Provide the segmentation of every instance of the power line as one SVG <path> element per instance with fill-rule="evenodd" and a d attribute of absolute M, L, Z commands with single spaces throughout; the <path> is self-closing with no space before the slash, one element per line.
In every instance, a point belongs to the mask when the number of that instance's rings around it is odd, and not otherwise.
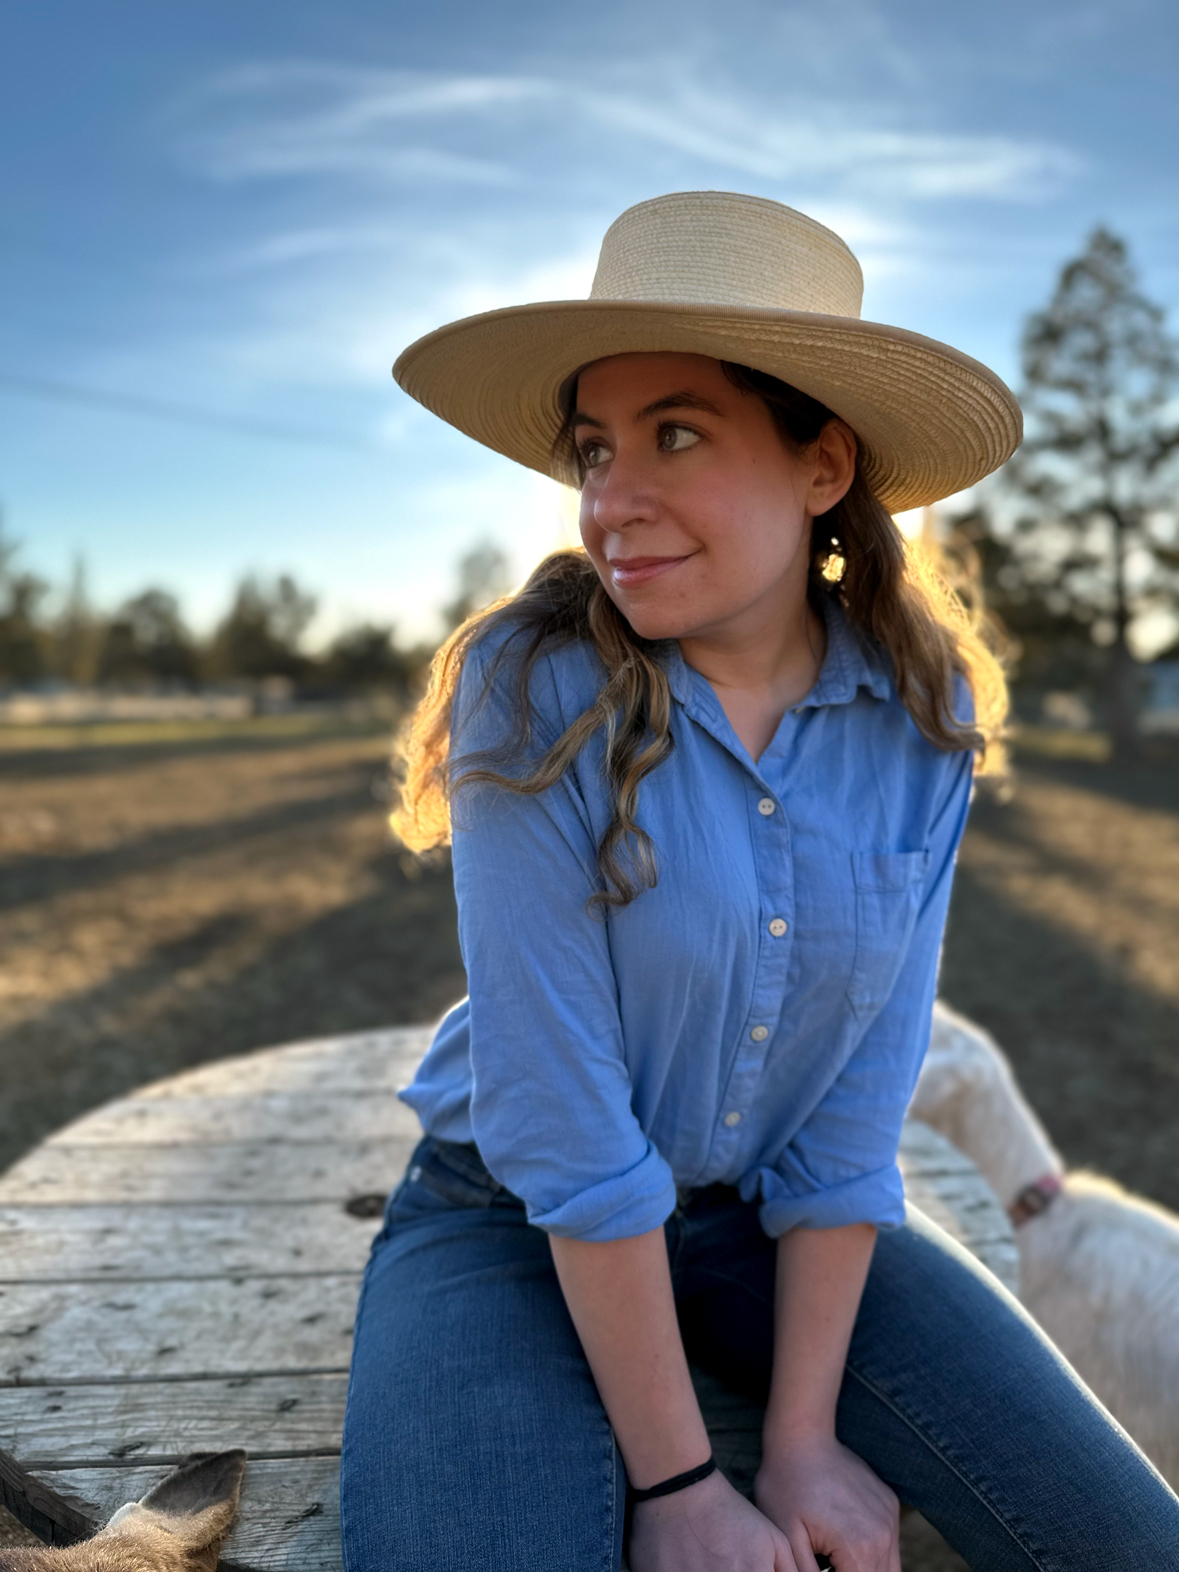
<path fill-rule="evenodd" d="M 377 444 L 339 432 L 278 422 L 224 415 L 217 411 L 190 404 L 92 388 L 0 372 L 0 391 L 16 396 L 106 409 L 119 413 L 269 440 L 325 447 L 354 452 L 384 452 Z"/>

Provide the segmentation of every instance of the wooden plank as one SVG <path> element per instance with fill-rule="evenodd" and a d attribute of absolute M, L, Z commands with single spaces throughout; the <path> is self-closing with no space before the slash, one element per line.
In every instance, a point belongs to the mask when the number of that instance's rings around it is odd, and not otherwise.
<path fill-rule="evenodd" d="M 107 1104 L 53 1137 L 46 1144 L 64 1144 L 73 1147 L 114 1144 L 158 1146 L 258 1142 L 289 1144 L 400 1139 L 411 1146 L 421 1135 L 417 1116 L 391 1092 L 377 1091 L 364 1094 L 272 1094 L 250 1098 L 203 1096 L 152 1099 L 130 1098 Z"/>
<path fill-rule="evenodd" d="M 320 1277 L 212 1280 L 198 1285 L 185 1280 L 137 1283 L 24 1284 L 0 1288 L 0 1384 L 37 1382 L 49 1384 L 179 1376 L 219 1376 L 348 1368 L 359 1279 L 357 1274 Z"/>
<path fill-rule="evenodd" d="M 339 1202 L 316 1202 L 299 1205 L 208 1205 L 185 1208 L 140 1205 L 0 1208 L 0 1282 L 199 1278 L 352 1273 L 362 1271 L 380 1218 L 352 1216 Z"/>
<path fill-rule="evenodd" d="M 252 1456 L 331 1452 L 340 1446 L 347 1382 L 345 1373 L 315 1375 L 243 1376 L 227 1379 L 0 1388 L 0 1447 L 29 1469 L 86 1464 L 145 1463 L 176 1459 L 191 1453 L 243 1446 Z"/>
<path fill-rule="evenodd" d="M 343 1201 L 358 1195 L 387 1194 L 402 1176 L 407 1143 L 397 1140 L 307 1142 L 294 1146 L 253 1142 L 149 1148 L 139 1145 L 76 1146 L 60 1143 L 39 1146 L 0 1178 L 0 1205 L 158 1203 L 182 1206 L 234 1200 L 266 1202 Z"/>
<path fill-rule="evenodd" d="M 242 1446 L 254 1457 L 328 1453 L 340 1448 L 347 1387 L 347 1375 L 342 1374 L 262 1376 L 217 1380 L 0 1389 L 0 1445 L 25 1468 L 36 1471 L 51 1467 L 165 1463 L 191 1453 Z M 693 1366 L 692 1376 L 721 1467 L 757 1468 L 764 1409 Z"/>
<path fill-rule="evenodd" d="M 363 1096 L 374 1090 L 395 1091 L 410 1081 L 433 1036 L 434 1026 L 394 1029 L 333 1038 L 316 1039 L 210 1062 L 139 1089 L 133 1095 L 136 1100 L 153 1100 L 200 1095 L 252 1097 L 261 1093 L 343 1093 Z"/>
<path fill-rule="evenodd" d="M 341 1561 L 339 1542 L 339 1460 L 335 1457 L 283 1461 L 261 1460 L 248 1462 L 239 1518 L 223 1550 L 220 1565 L 227 1572 L 239 1567 L 271 1572 L 339 1572 Z M 168 1471 L 158 1466 L 47 1470 L 37 1474 L 28 1489 L 28 1506 L 51 1521 L 65 1520 L 74 1534 L 92 1532 L 126 1502 L 142 1498 Z"/>
<path fill-rule="evenodd" d="M 908 1199 L 937 1224 L 979 1258 L 1012 1293 L 1019 1293 L 1019 1258 L 1012 1225 L 996 1195 L 973 1163 L 928 1125 L 914 1119 L 905 1120 L 898 1159 Z"/>

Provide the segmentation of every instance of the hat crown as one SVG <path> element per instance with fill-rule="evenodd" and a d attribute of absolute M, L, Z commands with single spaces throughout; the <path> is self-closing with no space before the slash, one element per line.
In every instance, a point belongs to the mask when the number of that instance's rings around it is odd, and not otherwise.
<path fill-rule="evenodd" d="M 817 313 L 859 318 L 864 284 L 859 263 L 844 241 L 827 227 L 782 203 L 733 193 L 705 191 L 673 193 L 634 205 L 618 217 L 605 234 L 589 299 L 595 300 L 731 306 Z"/>

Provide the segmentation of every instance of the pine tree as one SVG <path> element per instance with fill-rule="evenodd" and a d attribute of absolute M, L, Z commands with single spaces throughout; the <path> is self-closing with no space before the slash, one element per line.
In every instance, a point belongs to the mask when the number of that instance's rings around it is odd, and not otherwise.
<path fill-rule="evenodd" d="M 1026 439 L 1000 480 L 994 516 L 1027 592 L 1041 598 L 1050 613 L 1079 619 L 1106 648 L 1106 701 L 1111 738 L 1118 755 L 1130 756 L 1138 750 L 1139 670 L 1127 638 L 1134 623 L 1151 612 L 1179 610 L 1179 360 L 1161 309 L 1141 294 L 1123 242 L 1104 228 L 1096 229 L 1082 254 L 1064 265 L 1052 300 L 1026 322 L 1022 343 Z"/>

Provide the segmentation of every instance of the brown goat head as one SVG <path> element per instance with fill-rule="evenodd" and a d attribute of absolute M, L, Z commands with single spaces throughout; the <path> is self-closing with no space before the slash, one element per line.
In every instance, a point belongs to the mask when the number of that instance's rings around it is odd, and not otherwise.
<path fill-rule="evenodd" d="M 0 1548 L 0 1572 L 215 1572 L 221 1548 L 236 1515 L 246 1460 L 245 1451 L 238 1449 L 189 1460 L 169 1474 L 140 1501 L 123 1505 L 93 1538 L 66 1547 Z"/>

